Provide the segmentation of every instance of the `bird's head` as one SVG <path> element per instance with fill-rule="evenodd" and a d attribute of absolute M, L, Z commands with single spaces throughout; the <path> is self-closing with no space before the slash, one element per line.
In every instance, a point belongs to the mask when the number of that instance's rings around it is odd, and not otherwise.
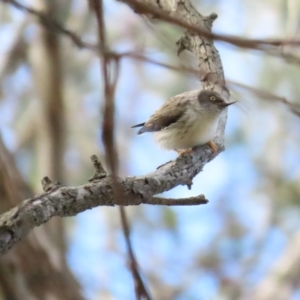
<path fill-rule="evenodd" d="M 222 110 L 227 107 L 237 102 L 226 102 L 224 98 L 217 92 L 209 90 L 203 90 L 199 93 L 198 98 L 199 104 L 204 107 L 210 108 L 210 110 L 215 109 L 219 110 L 218 111 Z"/>

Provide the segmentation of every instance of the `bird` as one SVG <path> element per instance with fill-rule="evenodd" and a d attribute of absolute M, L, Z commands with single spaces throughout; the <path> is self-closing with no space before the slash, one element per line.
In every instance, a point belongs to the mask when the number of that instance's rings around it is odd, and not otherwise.
<path fill-rule="evenodd" d="M 154 133 L 155 140 L 163 149 L 170 150 L 174 150 L 180 155 L 186 153 L 191 153 L 192 149 L 197 146 L 208 144 L 215 154 L 218 149 L 215 143 L 212 141 L 215 136 L 219 119 L 225 108 L 236 102 L 226 102 L 224 98 L 217 92 L 212 90 L 193 90 L 175 96 L 166 101 L 159 109 L 154 112 L 146 122 L 132 126 L 131 128 L 141 127 L 136 134 L 150 132 Z"/>

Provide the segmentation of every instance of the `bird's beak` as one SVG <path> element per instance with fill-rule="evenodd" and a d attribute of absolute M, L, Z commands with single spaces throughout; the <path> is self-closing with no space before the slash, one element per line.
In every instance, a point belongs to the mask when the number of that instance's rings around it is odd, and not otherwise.
<path fill-rule="evenodd" d="M 220 105 L 221 107 L 225 107 L 224 108 L 236 103 L 236 101 L 227 103 L 225 102 Z"/>

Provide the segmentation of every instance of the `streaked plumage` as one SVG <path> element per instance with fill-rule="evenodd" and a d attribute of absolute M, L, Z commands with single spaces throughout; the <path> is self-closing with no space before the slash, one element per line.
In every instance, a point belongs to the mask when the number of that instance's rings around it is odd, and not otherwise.
<path fill-rule="evenodd" d="M 161 147 L 167 149 L 180 150 L 189 149 L 199 145 L 204 145 L 213 139 L 215 135 L 219 118 L 223 109 L 233 103 L 226 103 L 219 93 L 212 91 L 208 91 L 204 90 L 199 93 L 199 90 L 194 90 L 172 97 L 145 122 L 132 127 L 143 127 L 138 131 L 138 135 L 145 132 L 153 132 L 155 139 Z"/>

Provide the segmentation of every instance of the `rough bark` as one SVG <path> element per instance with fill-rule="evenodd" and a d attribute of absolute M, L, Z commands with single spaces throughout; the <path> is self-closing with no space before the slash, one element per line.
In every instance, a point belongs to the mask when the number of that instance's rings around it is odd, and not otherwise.
<path fill-rule="evenodd" d="M 39 232 L 33 230 L 28 237 L 21 242 L 7 254 L 0 258 L 0 298 L 3 299 L 54 299 L 81 300 L 83 299 L 80 293 L 80 288 L 74 277 L 65 264 L 59 264 L 55 254 L 60 250 L 52 243 L 51 238 L 47 232 L 46 228 L 41 227 Z M 20 203 L 24 197 L 28 197 L 32 192 L 20 175 L 11 156 L 8 152 L 0 139 L 0 196 L 1 200 L 0 212 L 4 212 Z"/>
<path fill-rule="evenodd" d="M 109 176 L 78 187 L 61 187 L 53 185 L 52 189 L 41 195 L 24 201 L 21 204 L 0 216 L 0 254 L 4 253 L 13 245 L 26 236 L 31 229 L 48 221 L 55 216 L 73 216 L 88 209 L 98 206 L 109 206 L 118 205 L 115 200 L 112 186 L 113 184 L 111 177 Z M 201 146 L 190 155 L 181 156 L 176 160 L 168 163 L 157 170 L 144 176 L 138 177 L 117 178 L 123 190 L 126 198 L 122 199 L 122 205 L 138 205 L 142 203 L 151 203 L 152 196 L 169 190 L 179 185 L 184 185 L 191 186 L 193 177 L 201 171 L 205 164 L 216 156 L 208 146 Z M 223 149 L 219 142 L 222 137 L 216 139 L 220 152 Z"/>

